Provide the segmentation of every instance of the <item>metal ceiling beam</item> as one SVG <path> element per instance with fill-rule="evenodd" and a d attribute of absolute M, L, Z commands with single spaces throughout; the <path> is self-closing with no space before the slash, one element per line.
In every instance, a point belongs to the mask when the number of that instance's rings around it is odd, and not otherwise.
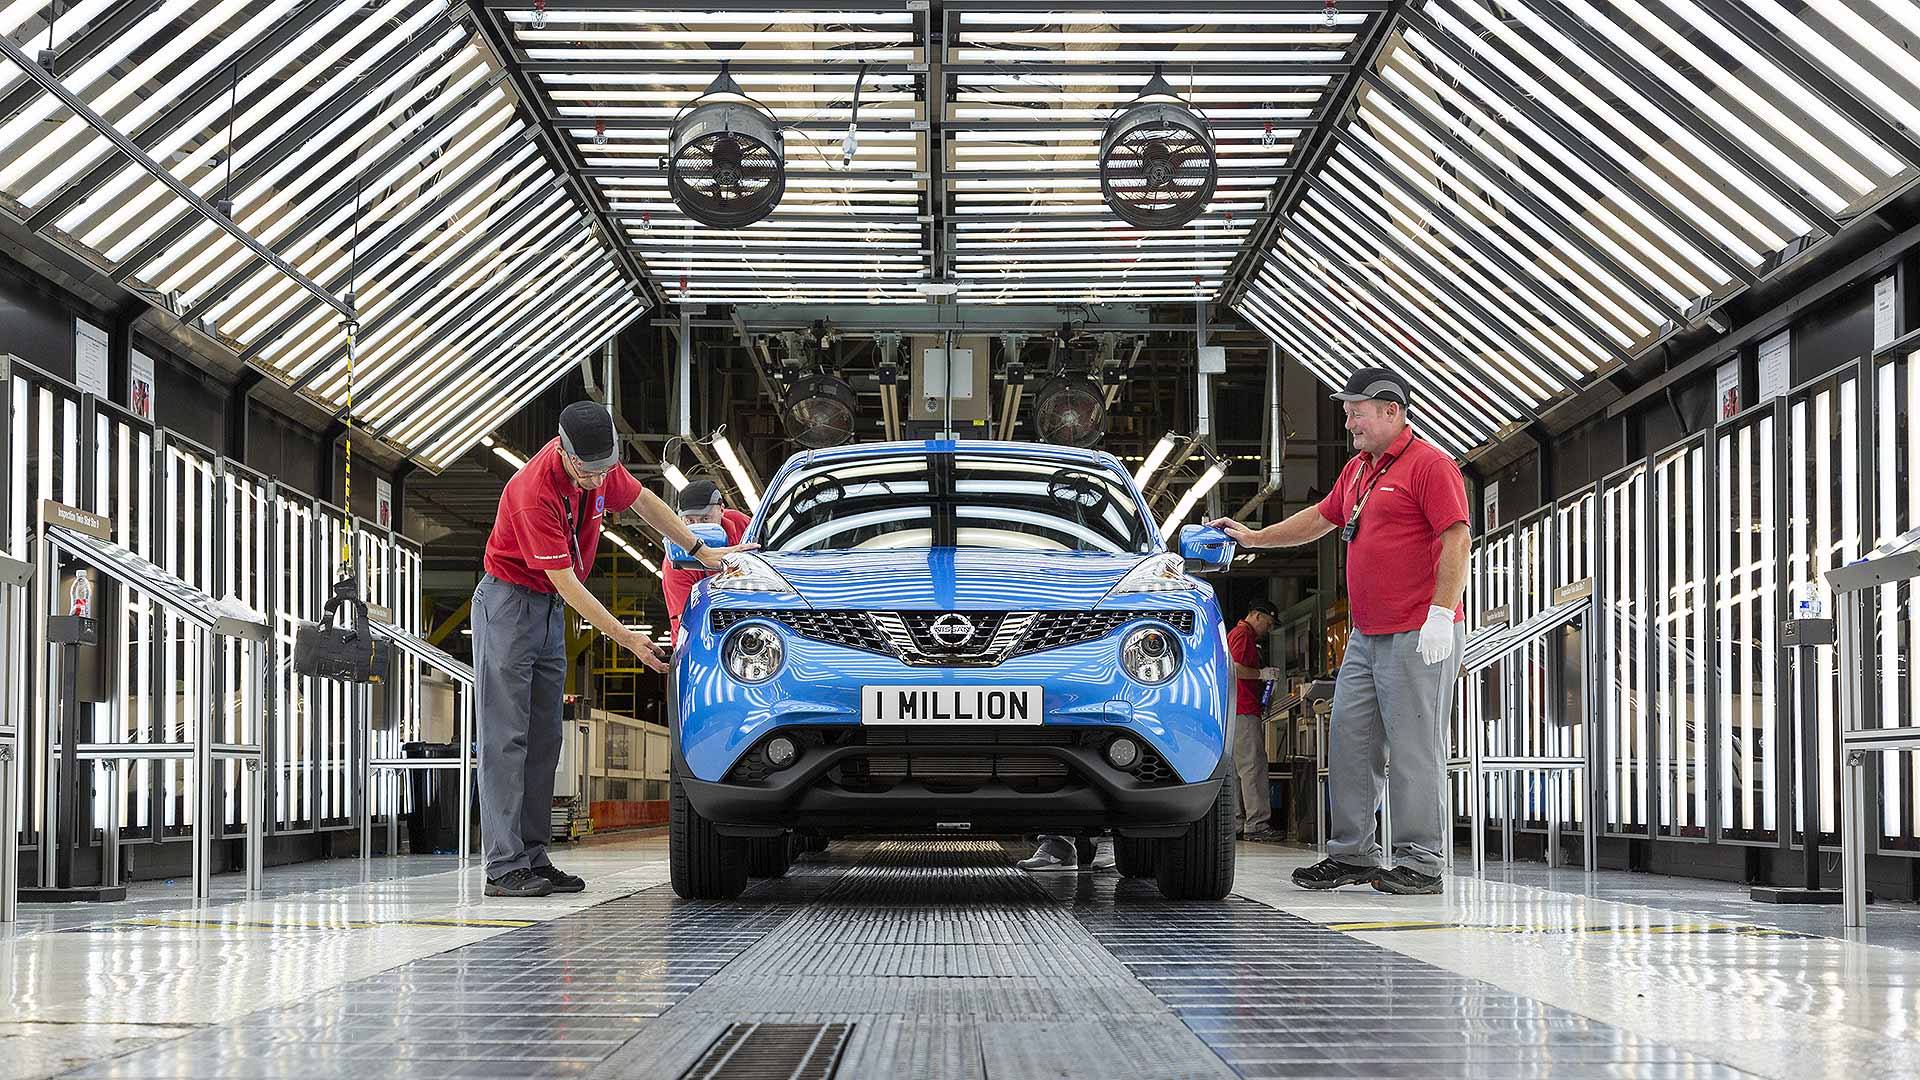
<path fill-rule="evenodd" d="M 61 102 L 66 108 L 110 141 L 119 151 L 158 179 L 202 217 L 230 235 L 321 300 L 351 317 L 351 307 L 295 269 L 231 219 L 208 204 L 168 169 L 156 162 L 54 76 L 29 57 L 8 37 L 0 34 L 0 53 L 17 66 L 32 80 Z"/>
<path fill-rule="evenodd" d="M 1799 47 L 1754 13 L 1744 0 L 1699 0 L 1700 5 L 1714 15 L 1730 30 L 1891 151 L 1911 164 L 1920 165 L 1920 135 L 1910 130 L 1875 103 L 1834 78 Z"/>
<path fill-rule="evenodd" d="M 419 212 L 418 216 L 445 211 L 493 168 L 509 160 L 525 139 L 513 139 L 496 154 L 495 158 L 478 166 L 454 190 L 447 192 Z M 250 359 L 271 346 L 273 342 L 312 313 L 315 305 L 306 303 L 290 312 L 263 335 L 259 336 L 241 352 L 242 359 Z M 360 255 L 368 265 L 376 263 L 412 237 L 404 230 L 398 230 Z M 335 275 L 336 287 L 345 289 L 352 267 Z M 491 238 L 481 237 L 469 242 L 469 249 Z M 295 390 L 305 385 L 304 378 L 294 384 Z"/>
<path fill-rule="evenodd" d="M 1631 59 L 1582 20 L 1557 4 L 1542 4 L 1537 12 L 1558 30 L 1592 54 L 1615 75 L 1628 83 L 1691 133 L 1761 185 L 1779 201 L 1829 237 L 1837 233 L 1841 225 L 1824 207 L 1760 156 L 1753 153 L 1689 105 L 1679 93 Z"/>
<path fill-rule="evenodd" d="M 1271 195 L 1262 221 L 1241 249 L 1221 289 L 1216 309 L 1229 309 L 1245 291 L 1273 240 L 1274 234 L 1304 190 L 1304 179 L 1318 169 L 1355 99 L 1360 81 L 1358 73 L 1370 72 L 1409 5 L 1409 0 L 1393 0 L 1375 16 L 1366 36 L 1348 53 L 1352 64 L 1343 66 L 1339 73 L 1343 77 L 1324 104 L 1325 123 L 1313 129 L 1306 152 L 1290 155 L 1296 169 L 1285 185 Z"/>
<path fill-rule="evenodd" d="M 117 5 L 114 9 L 89 22 L 78 36 L 55 51 L 51 73 L 71 72 L 81 59 L 93 56 L 118 38 L 158 6 L 157 0 L 138 0 Z M 30 103 L 42 90 L 30 80 L 23 82 L 0 98 L 0 116 L 10 117 Z M 36 59 L 46 50 L 47 28 L 42 26 L 40 32 L 27 36 L 22 49 L 33 49 Z M 48 13 L 49 21 L 56 21 L 58 8 L 54 7 Z"/>
<path fill-rule="evenodd" d="M 1623 287 L 1630 290 L 1645 303 L 1676 323 L 1684 323 L 1686 319 L 1676 304 L 1651 287 L 1636 273 L 1577 230 L 1562 226 L 1565 219 L 1542 201 L 1527 188 L 1500 182 L 1501 170 L 1483 157 L 1480 153 L 1437 125 L 1435 121 L 1396 90 L 1368 72 L 1363 77 L 1370 89 L 1391 104 L 1435 141 L 1463 160 L 1468 162 L 1483 176 L 1488 177 L 1503 194 L 1525 208 L 1570 245 L 1579 249 L 1585 257 L 1599 265 Z"/>
<path fill-rule="evenodd" d="M 510 35 L 498 13 L 486 0 L 468 0 L 468 7 L 477 25 L 478 39 L 486 46 L 496 66 L 506 71 L 523 109 L 543 134 L 543 142 L 560 172 L 575 181 L 576 195 L 590 216 L 601 224 L 606 249 L 622 274 L 651 307 L 665 302 L 632 249 L 620 241 L 622 231 L 613 218 L 596 185 L 586 181 L 580 171 L 585 164 L 571 138 L 563 136 L 546 118 L 541 89 L 521 66 Z"/>
<path fill-rule="evenodd" d="M 1559 317 L 1578 327 L 1588 336 L 1603 345 L 1614 359 L 1623 363 L 1630 359 L 1630 354 L 1615 343 L 1612 335 L 1567 301 L 1563 292 L 1552 283 L 1544 283 L 1504 252 L 1494 248 L 1474 248 L 1471 254 L 1488 262 L 1513 281 L 1533 284 L 1535 294 Z M 1431 218 L 1444 224 L 1465 242 L 1469 242 L 1475 230 L 1450 210 L 1413 185 L 1407 185 L 1399 190 L 1417 203 L 1421 211 Z M 1391 178 L 1397 171 L 1369 148 L 1343 134 L 1336 139 L 1341 149 L 1361 160 L 1375 171 Z"/>
<path fill-rule="evenodd" d="M 551 74 L 651 74 L 696 70 L 718 73 L 718 61 L 702 51 L 688 50 L 686 59 L 664 60 L 623 60 L 606 58 L 555 60 L 532 59 L 515 51 L 515 64 L 520 71 L 531 76 Z M 859 63 L 865 63 L 869 75 L 884 74 L 922 74 L 927 64 L 917 61 L 862 61 L 858 50 L 845 50 L 840 58 L 811 61 L 765 61 L 742 59 L 728 60 L 729 71 L 733 74 L 797 74 L 850 73 Z"/>
<path fill-rule="evenodd" d="M 1735 253 L 1696 224 L 1694 219 L 1674 208 L 1619 163 L 1615 157 L 1595 146 L 1550 109 L 1539 103 L 1512 80 L 1418 10 L 1409 7 L 1401 16 L 1409 28 L 1416 29 L 1454 62 L 1492 90 L 1506 107 L 1525 115 L 1546 134 L 1621 191 L 1636 193 L 1643 209 L 1718 263 L 1737 280 L 1749 285 L 1758 280 L 1758 275 Z M 1372 79 L 1371 85 L 1382 86 L 1385 82 Z"/>
<path fill-rule="evenodd" d="M 223 94 L 231 93 L 233 70 L 250 71 L 278 52 L 327 12 L 327 5 L 311 4 L 302 6 L 237 55 L 228 65 L 207 74 L 194 88 L 132 135 L 131 140 L 148 152 L 156 142 Z M 122 166 L 117 157 L 110 154 L 82 177 L 63 186 L 54 196 L 37 208 L 27 223 L 35 231 L 58 219 L 110 180 Z M 276 86 L 271 81 L 249 95 L 237 112 L 243 112 Z M 10 115 L 13 110 L 0 104 L 0 115 Z M 59 69 L 66 70 L 64 48 Z M 125 5 L 124 10 L 154 5 Z"/>
<path fill-rule="evenodd" d="M 450 108 L 428 122 L 375 163 L 360 170 L 363 176 L 382 176 L 424 145 L 440 137 L 448 127 L 463 119 L 505 75 L 497 73 L 472 88 Z M 275 240 L 276 247 L 291 249 L 296 247 L 331 217 L 353 203 L 362 194 L 354 186 L 343 184 L 338 192 L 318 207 L 303 212 L 299 227 Z M 179 317 L 190 322 L 252 277 L 257 270 L 253 265 L 243 265 L 201 296 Z M 458 185 L 458 192 L 463 192 L 472 185 L 471 178 Z M 514 149 L 523 140 L 513 139 L 505 150 Z M 433 204 L 438 208 L 451 201 L 444 197 Z M 500 163 L 496 160 L 488 162 L 484 169 Z"/>
<path fill-rule="evenodd" d="M 420 50 L 453 28 L 453 22 L 444 16 L 436 16 L 409 40 L 416 48 L 397 48 L 358 80 L 316 109 L 311 98 L 302 100 L 298 94 L 290 96 L 268 123 L 303 109 L 313 109 L 270 146 L 249 158 L 246 166 L 235 171 L 231 189 L 241 191 L 300 149 L 310 149 L 320 133 L 363 100 L 357 93 L 362 82 L 379 85 L 395 75 L 417 56 Z M 196 225 L 191 215 L 185 215 L 155 235 L 111 269 L 116 282 L 125 283 L 159 255 L 175 247 Z M 339 136 L 343 140 L 358 133 L 352 132 Z M 267 253 L 270 261 L 278 256 Z"/>
<path fill-rule="evenodd" d="M 1163 62 L 1140 61 L 1049 61 L 1041 58 L 1044 54 L 1009 53 L 1006 60 L 978 61 L 957 61 L 944 65 L 949 75 L 1026 73 L 1031 74 L 1130 74 L 1149 75 L 1163 71 L 1171 65 Z M 1205 74 L 1210 78 L 1221 75 L 1259 75 L 1322 76 L 1338 80 L 1350 75 L 1358 63 L 1350 58 L 1337 62 L 1278 63 L 1270 61 L 1209 61 L 1199 57 L 1181 59 L 1174 67 Z M 1021 55 L 1032 55 L 1034 59 L 1020 60 Z"/>

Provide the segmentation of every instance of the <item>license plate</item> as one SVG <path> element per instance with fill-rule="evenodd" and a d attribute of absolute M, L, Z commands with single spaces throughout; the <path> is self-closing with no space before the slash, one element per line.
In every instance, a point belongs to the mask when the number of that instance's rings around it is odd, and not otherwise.
<path fill-rule="evenodd" d="M 1039 686 L 958 687 L 954 686 L 865 686 L 862 691 L 862 722 L 866 724 L 906 725 L 951 723 L 989 726 L 1006 725 L 1038 725 L 1042 723 L 1042 692 Z"/>

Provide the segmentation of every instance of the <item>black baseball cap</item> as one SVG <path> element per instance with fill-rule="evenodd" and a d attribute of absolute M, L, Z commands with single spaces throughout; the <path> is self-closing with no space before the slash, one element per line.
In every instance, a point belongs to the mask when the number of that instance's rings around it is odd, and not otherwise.
<path fill-rule="evenodd" d="M 1391 370 L 1383 368 L 1362 368 L 1353 373 L 1340 391 L 1330 395 L 1336 401 L 1356 401 L 1375 400 L 1396 402 L 1405 407 L 1410 405 L 1410 389 L 1405 380 Z"/>
<path fill-rule="evenodd" d="M 567 405 L 560 415 L 559 433 L 563 448 L 588 471 L 600 471 L 619 463 L 619 453 L 613 418 L 605 406 L 589 401 L 582 401 Z"/>
<path fill-rule="evenodd" d="M 695 480 L 685 486 L 679 493 L 678 508 L 682 514 L 705 512 L 714 505 L 723 502 L 723 494 L 716 483 L 710 480 Z"/>
<path fill-rule="evenodd" d="M 1257 598 L 1248 603 L 1247 610 L 1249 614 L 1256 613 L 1264 614 L 1271 619 L 1277 620 L 1279 612 L 1276 606 L 1269 600 L 1262 598 Z"/>

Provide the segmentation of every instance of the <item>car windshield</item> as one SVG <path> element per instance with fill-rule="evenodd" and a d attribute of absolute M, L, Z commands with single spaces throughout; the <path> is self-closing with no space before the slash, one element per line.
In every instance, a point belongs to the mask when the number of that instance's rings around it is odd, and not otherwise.
<path fill-rule="evenodd" d="M 765 550 L 782 552 L 948 547 L 1067 552 L 1144 553 L 1152 549 L 1153 534 L 1141 515 L 1127 478 L 1108 466 L 1005 454 L 904 452 L 826 462 L 794 471 L 770 497 L 757 540 Z"/>

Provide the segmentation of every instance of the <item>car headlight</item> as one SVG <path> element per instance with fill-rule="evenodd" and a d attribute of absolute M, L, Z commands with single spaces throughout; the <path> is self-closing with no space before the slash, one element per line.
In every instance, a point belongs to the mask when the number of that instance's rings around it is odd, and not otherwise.
<path fill-rule="evenodd" d="M 710 579 L 709 588 L 717 591 L 780 594 L 790 595 L 795 593 L 795 589 L 763 559 L 753 553 L 736 553 L 726 557 L 722 568 Z"/>
<path fill-rule="evenodd" d="M 1149 685 L 1159 685 L 1171 679 L 1178 669 L 1181 661 L 1181 649 L 1175 634 L 1167 628 L 1149 625 L 1135 629 L 1123 639 L 1121 651 L 1122 665 L 1128 675 L 1137 682 Z"/>
<path fill-rule="evenodd" d="M 778 634 L 771 629 L 762 625 L 748 624 L 737 629 L 725 642 L 722 652 L 724 665 L 732 677 L 743 683 L 756 684 L 766 682 L 780 670 L 784 657 L 784 650 Z"/>
<path fill-rule="evenodd" d="M 1162 553 L 1145 558 L 1133 568 L 1114 586 L 1109 595 L 1186 591 L 1196 589 L 1199 585 L 1185 573 L 1184 562 L 1178 554 Z"/>

